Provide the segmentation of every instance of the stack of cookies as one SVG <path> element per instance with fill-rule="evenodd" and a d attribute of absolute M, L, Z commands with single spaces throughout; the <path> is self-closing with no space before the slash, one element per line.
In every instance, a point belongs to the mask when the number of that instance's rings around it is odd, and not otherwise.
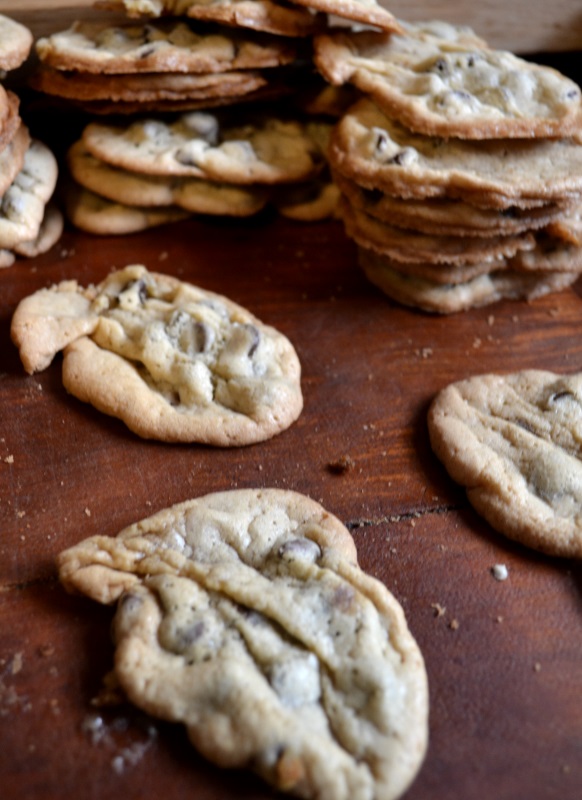
<path fill-rule="evenodd" d="M 321 73 L 332 85 L 351 84 L 362 96 L 344 114 L 332 133 L 329 156 L 334 181 L 341 191 L 340 212 L 347 232 L 358 244 L 360 264 L 371 281 L 398 302 L 435 312 L 450 313 L 508 298 L 531 298 L 572 285 L 582 269 L 582 234 L 579 215 L 582 199 L 582 120 L 580 87 L 556 71 L 518 58 L 510 53 L 493 50 L 471 30 L 441 23 L 402 25 L 403 33 L 382 34 L 369 31 L 333 31 L 315 37 L 314 60 Z"/>
<path fill-rule="evenodd" d="M 328 11 L 390 30 L 400 28 L 392 15 L 370 0 L 312 0 L 295 4 L 250 0 L 203 4 L 181 2 L 178 17 L 163 16 L 178 12 L 175 2 L 127 2 L 109 5 L 127 14 L 121 24 L 76 22 L 70 29 L 39 40 L 36 46 L 41 65 L 31 80 L 37 90 L 76 104 L 91 113 L 118 116 L 114 125 L 91 123 L 67 157 L 74 182 L 67 202 L 68 216 L 76 226 L 93 233 L 127 233 L 194 214 L 248 216 L 271 204 L 290 217 L 306 220 L 319 219 L 335 213 L 338 193 L 330 180 L 324 155 L 331 124 L 302 115 L 291 102 L 281 115 L 276 100 L 297 96 L 306 78 L 322 81 L 313 66 L 310 48 L 312 35 L 326 28 Z"/>
<path fill-rule="evenodd" d="M 331 127 L 330 123 L 279 118 L 263 111 L 247 115 L 244 124 L 238 124 L 234 114 L 192 111 L 167 119 L 151 117 L 134 119 L 128 123 L 118 124 L 93 121 L 86 126 L 79 141 L 75 142 L 68 152 L 68 164 L 75 182 L 67 196 L 68 216 L 77 227 L 95 234 L 123 234 L 197 214 L 223 215 L 243 217 L 255 214 L 271 202 L 275 202 L 283 213 L 309 219 L 326 215 L 337 200 L 323 176 L 326 166 L 324 154 Z M 290 197 L 284 190 L 289 187 L 293 190 Z"/>
<path fill-rule="evenodd" d="M 20 115 L 20 101 L 17 95 L 0 84 L 0 267 L 7 267 L 13 264 L 17 256 L 32 257 L 49 249 L 60 237 L 63 225 L 62 216 L 56 208 L 48 204 L 54 192 L 57 178 L 57 164 L 53 154 L 42 142 L 32 138 Z M 32 35 L 26 27 L 0 14 L 0 69 L 3 75 L 21 66 L 28 57 L 33 42 Z"/>

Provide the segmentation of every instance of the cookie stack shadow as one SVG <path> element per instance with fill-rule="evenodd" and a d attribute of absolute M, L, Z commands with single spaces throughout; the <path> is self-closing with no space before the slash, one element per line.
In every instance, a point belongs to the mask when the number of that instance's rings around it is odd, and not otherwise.
<path fill-rule="evenodd" d="M 32 258 L 50 249 L 59 240 L 63 227 L 63 217 L 55 204 L 51 202 L 56 186 L 58 171 L 57 162 L 51 150 L 39 140 L 31 136 L 30 131 L 20 115 L 20 99 L 17 93 L 7 88 L 4 81 L 0 81 L 0 268 L 11 266 L 18 257 Z M 33 38 L 28 28 L 0 14 L 0 68 L 3 78 L 24 64 L 32 48 Z"/>
<path fill-rule="evenodd" d="M 119 24 L 110 23 L 105 12 L 103 22 L 75 22 L 70 29 L 40 39 L 35 46 L 40 63 L 31 80 L 34 89 L 58 102 L 70 104 L 102 119 L 90 122 L 66 157 L 72 182 L 66 193 L 66 214 L 74 225 L 93 234 L 123 234 L 198 214 L 247 218 L 269 207 L 290 218 L 307 221 L 327 218 L 336 212 L 338 191 L 331 181 L 325 155 L 332 124 L 326 113 L 313 113 L 312 92 L 305 94 L 305 84 L 324 89 L 325 83 L 314 68 L 311 53 L 312 35 L 327 28 L 327 9 L 390 29 L 396 24 L 391 14 L 374 3 L 315 0 L 299 4 L 248 0 L 243 9 L 236 3 L 185 6 L 182 16 L 156 18 L 172 8 L 151 9 L 145 19 L 137 12 L 149 5 L 128 0 L 108 5 L 126 14 Z"/>
<path fill-rule="evenodd" d="M 342 30 L 315 36 L 314 60 L 321 73 L 333 86 L 353 85 L 360 93 L 360 99 L 345 112 L 332 133 L 328 156 L 334 182 L 341 192 L 339 211 L 348 235 L 357 243 L 359 263 L 369 280 L 395 301 L 431 312 L 452 313 L 506 299 L 531 299 L 575 283 L 582 269 L 582 120 L 579 86 L 558 72 L 491 48 L 471 30 L 441 22 L 404 26 L 401 33 L 383 34 Z"/>

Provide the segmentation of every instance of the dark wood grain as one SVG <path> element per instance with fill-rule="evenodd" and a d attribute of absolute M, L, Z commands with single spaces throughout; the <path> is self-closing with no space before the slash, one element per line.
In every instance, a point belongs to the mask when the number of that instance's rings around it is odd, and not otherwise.
<path fill-rule="evenodd" d="M 408 800 L 512 800 L 516 798 L 577 800 L 582 782 L 582 572 L 579 565 L 538 555 L 497 535 L 470 509 L 462 491 L 449 480 L 428 448 L 426 407 L 441 386 L 476 372 L 539 367 L 570 373 L 582 365 L 580 286 L 532 303 L 508 302 L 443 319 L 396 306 L 368 284 L 355 266 L 354 249 L 337 222 L 300 225 L 266 215 L 247 223 L 195 220 L 122 238 L 98 238 L 68 230 L 50 254 L 0 272 L 0 403 L 2 422 L 0 441 L 0 723 L 4 731 L 0 765 L 4 797 L 55 800 L 82 793 L 84 797 L 177 798 L 189 795 L 206 800 L 272 797 L 272 793 L 252 776 L 223 772 L 204 763 L 189 746 L 181 728 L 144 720 L 134 709 L 103 710 L 103 738 L 85 728 L 97 711 L 91 704 L 113 659 L 108 632 L 112 611 L 66 595 L 57 582 L 53 560 L 60 550 L 94 533 L 115 534 L 121 527 L 172 503 L 215 490 L 270 485 L 308 493 L 345 522 L 355 537 L 362 566 L 383 581 L 401 602 L 426 659 L 431 691 L 431 742 L 426 762 L 407 796 Z M 264 444 L 229 450 L 141 441 L 120 424 L 67 395 L 60 382 L 60 358 L 41 374 L 26 377 L 9 337 L 10 317 L 22 296 L 67 277 L 84 283 L 101 280 L 111 268 L 139 262 L 227 295 L 290 336 L 302 360 L 305 409 L 295 426 Z M 335 475 L 328 466 L 344 454 L 354 459 L 353 470 Z M 500 561 L 509 567 L 509 580 L 499 584 L 489 570 Z"/>
<path fill-rule="evenodd" d="M 127 237 L 97 238 L 68 229 L 51 253 L 0 272 L 0 797 L 33 800 L 64 800 L 71 797 L 128 799 L 266 800 L 274 794 L 252 775 L 221 771 L 206 763 L 190 747 L 183 729 L 145 718 L 132 708 L 101 709 L 91 705 L 113 660 L 109 629 L 113 611 L 65 594 L 57 580 L 54 556 L 66 547 L 97 532 L 112 535 L 126 525 L 174 503 L 212 491 L 259 486 L 286 487 L 310 495 L 335 514 L 353 531 L 362 567 L 384 582 L 400 601 L 426 660 L 431 692 L 430 747 L 423 767 L 406 800 L 578 800 L 582 792 L 582 571 L 579 564 L 541 556 L 498 535 L 472 511 L 462 490 L 451 482 L 429 448 L 425 412 L 438 389 L 477 372 L 543 368 L 561 373 L 582 369 L 582 284 L 531 303 L 510 302 L 442 318 L 395 305 L 367 283 L 356 266 L 355 249 L 338 222 L 301 225 L 266 214 L 249 221 L 193 220 Z M 227 450 L 150 442 L 137 438 L 120 423 L 67 395 L 60 381 L 60 356 L 40 375 L 26 376 L 9 336 L 10 319 L 19 300 L 39 288 L 71 277 L 83 284 L 100 281 L 111 269 L 137 262 L 225 294 L 289 336 L 300 356 L 305 407 L 300 419 L 287 431 L 261 445 Z M 34 134 L 45 138 L 60 158 L 82 120 L 60 117 L 47 126 L 47 109 L 37 108 L 28 120 Z M 497 583 L 489 571 L 496 562 L 508 565 L 509 580 Z M 353 469 L 338 475 L 329 466 L 345 455 L 353 459 Z"/>

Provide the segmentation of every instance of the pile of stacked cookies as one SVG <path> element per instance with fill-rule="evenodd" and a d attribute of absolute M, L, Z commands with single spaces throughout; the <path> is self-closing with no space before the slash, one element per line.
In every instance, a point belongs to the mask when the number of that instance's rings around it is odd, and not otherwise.
<path fill-rule="evenodd" d="M 30 132 L 20 116 L 20 101 L 17 95 L 0 84 L 0 267 L 10 267 L 18 256 L 31 257 L 46 251 L 60 238 L 63 225 L 62 216 L 56 207 L 49 204 L 56 186 L 58 170 L 55 156 L 43 143 L 31 137 Z M 21 66 L 26 60 L 32 47 L 33 39 L 31 32 L 24 26 L 0 14 L 0 69 L 3 75 Z"/>
<path fill-rule="evenodd" d="M 402 24 L 403 32 L 387 34 L 366 31 L 334 30 L 314 37 L 314 63 L 331 85 L 354 85 L 362 97 L 345 113 L 333 131 L 328 155 L 335 183 L 341 189 L 340 212 L 348 235 L 358 243 L 359 263 L 370 280 L 396 301 L 434 312 L 449 313 L 483 305 L 505 298 L 532 298 L 573 284 L 582 269 L 582 227 L 580 223 L 582 180 L 581 94 L 579 86 L 555 70 L 525 61 L 508 52 L 495 51 L 469 29 L 438 22 L 424 25 Z"/>
<path fill-rule="evenodd" d="M 399 28 L 392 15 L 370 0 L 313 0 L 293 4 L 254 0 L 205 4 L 148 2 L 126 0 L 124 4 L 109 4 L 126 13 L 119 24 L 78 22 L 69 29 L 38 40 L 36 47 L 41 66 L 32 79 L 35 89 L 77 104 L 90 113 L 116 115 L 115 124 L 90 124 L 69 154 L 69 167 L 74 181 L 67 204 L 68 216 L 75 225 L 92 233 L 125 233 L 194 214 L 248 216 L 271 204 L 290 217 L 309 220 L 329 216 L 335 211 L 338 193 L 328 176 L 325 154 L 331 123 L 299 114 L 293 101 L 283 110 L 276 101 L 298 96 L 306 78 L 324 83 L 313 67 L 310 52 L 312 36 L 326 27 L 328 11 L 390 30 Z"/>

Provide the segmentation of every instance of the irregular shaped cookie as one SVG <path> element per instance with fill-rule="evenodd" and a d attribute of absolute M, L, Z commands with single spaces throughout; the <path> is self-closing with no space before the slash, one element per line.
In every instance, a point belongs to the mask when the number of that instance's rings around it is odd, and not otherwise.
<path fill-rule="evenodd" d="M 404 305 L 418 308 L 431 313 L 450 314 L 484 306 L 506 299 L 523 299 L 532 300 L 549 293 L 563 290 L 573 284 L 579 277 L 579 273 L 571 271 L 567 272 L 520 271 L 507 269 L 506 265 L 502 265 L 501 269 L 481 274 L 464 282 L 444 285 L 426 277 L 420 277 L 393 268 L 388 259 L 379 260 L 376 253 L 359 247 L 358 261 L 367 278 L 389 297 Z"/>
<path fill-rule="evenodd" d="M 132 206 L 109 200 L 87 189 L 73 184 L 67 187 L 65 193 L 65 207 L 67 217 L 74 226 L 88 233 L 107 236 L 114 235 L 124 235 L 141 231 L 154 227 L 183 220 L 189 216 L 188 212 L 176 206 Z"/>
<path fill-rule="evenodd" d="M 582 248 L 567 242 L 561 242 L 542 231 L 535 234 L 535 246 L 530 250 L 519 250 L 510 257 L 500 256 L 468 264 L 451 262 L 423 261 L 403 261 L 361 246 L 362 250 L 367 250 L 364 258 L 367 265 L 377 270 L 384 268 L 397 271 L 406 276 L 422 278 L 437 284 L 461 284 L 466 283 L 479 276 L 491 273 L 499 273 L 503 270 L 514 272 L 526 271 L 536 273 L 538 277 L 548 277 L 550 273 L 582 273 Z"/>
<path fill-rule="evenodd" d="M 105 75 L 58 70 L 42 66 L 31 79 L 32 86 L 39 91 L 59 97 L 82 102 L 96 102 L 105 101 L 127 103 L 153 103 L 197 101 L 216 98 L 227 98 L 231 100 L 255 92 L 267 85 L 268 81 L 260 71 L 246 70 L 221 73 L 198 74 L 182 73 L 143 73 L 124 75 Z"/>
<path fill-rule="evenodd" d="M 293 0 L 294 5 L 304 6 L 308 9 L 333 15 L 342 19 L 379 28 L 384 31 L 397 32 L 402 30 L 401 24 L 388 10 L 375 0 Z"/>
<path fill-rule="evenodd" d="M 400 32 L 385 33 L 369 30 L 334 30 L 318 34 L 313 41 L 313 53 L 314 63 L 328 82 L 337 87 L 349 82 L 357 68 L 361 65 L 382 74 L 387 65 L 406 67 L 411 69 L 444 52 L 455 52 L 470 49 L 486 49 L 488 44 L 469 27 L 454 25 L 445 21 L 436 20 L 414 23 L 399 20 Z"/>
<path fill-rule="evenodd" d="M 92 192 L 113 202 L 128 206 L 139 206 L 143 207 L 175 205 L 193 213 L 224 215 L 242 217 L 252 215 L 264 208 L 269 199 L 268 191 L 263 187 L 232 185 L 195 178 L 168 177 L 142 174 L 111 166 L 89 154 L 85 149 L 82 140 L 72 145 L 67 154 L 67 162 L 71 173 L 76 182 Z"/>
<path fill-rule="evenodd" d="M 540 370 L 525 370 L 514 374 L 477 376 L 450 385 L 436 396 L 429 411 L 428 420 L 431 445 L 453 479 L 465 487 L 471 504 L 496 530 L 528 546 L 556 556 L 582 558 L 582 467 L 581 463 L 582 374 L 562 375 Z"/>
<path fill-rule="evenodd" d="M 182 19 L 148 21 L 147 23 L 110 26 L 105 23 L 76 21 L 69 29 L 39 39 L 36 43 L 36 50 L 42 63 L 61 70 L 78 70 L 84 72 L 103 74 L 158 73 L 165 72 L 213 73 L 244 69 L 259 69 L 292 63 L 297 55 L 297 47 L 289 38 L 255 35 L 234 29 L 206 31 L 194 28 L 192 24 Z"/>
<path fill-rule="evenodd" d="M 321 171 L 325 163 L 320 143 L 322 129 L 329 131 L 330 126 L 323 123 L 293 121 L 267 117 L 259 117 L 245 125 L 223 122 L 218 115 L 201 112 L 180 115 L 173 123 L 157 119 L 137 120 L 128 126 L 94 123 L 87 125 L 82 134 L 82 140 L 88 152 L 111 165 L 146 174 L 186 176 L 219 180 L 232 183 L 275 183 L 305 180 L 313 177 Z"/>
<path fill-rule="evenodd" d="M 71 281 L 37 292 L 19 303 L 12 320 L 11 335 L 26 370 L 31 373 L 47 367 L 57 352 L 64 348 L 63 383 L 70 393 L 104 412 L 122 419 L 131 430 L 143 437 L 167 441 L 200 442 L 221 446 L 242 445 L 267 439 L 291 425 L 302 411 L 299 359 L 286 337 L 225 297 L 198 288 L 168 275 L 148 272 L 143 266 L 133 265 L 109 275 L 101 284 L 84 289 Z"/>
<path fill-rule="evenodd" d="M 27 27 L 5 15 L 0 15 L 0 70 L 10 71 L 17 68 L 23 64 L 29 56 L 33 43 L 33 36 L 31 31 Z"/>
<path fill-rule="evenodd" d="M 25 154 L 23 165 L 12 183 L 0 198 L 0 247 L 10 249 L 23 242 L 36 238 L 45 213 L 46 204 L 52 196 L 56 185 L 58 170 L 56 158 L 48 147 L 38 140 L 33 138 Z"/>
<path fill-rule="evenodd" d="M 487 207 L 506 208 L 526 201 L 561 202 L 577 196 L 582 190 L 582 146 L 576 139 L 542 140 L 521 139 L 477 141 L 454 139 L 439 139 L 412 133 L 382 113 L 374 103 L 367 98 L 357 102 L 333 129 L 328 155 L 332 168 L 367 188 L 374 188 L 405 198 L 447 197 L 464 199 L 470 203 Z"/>
<path fill-rule="evenodd" d="M 414 36 L 405 60 L 399 36 L 385 40 L 368 32 L 342 32 L 316 38 L 314 60 L 325 78 L 336 84 L 350 82 L 374 100 L 381 109 L 411 130 L 428 135 L 474 139 L 491 139 L 533 137 L 565 137 L 579 129 L 581 120 L 581 89 L 575 82 L 554 69 L 521 59 L 509 52 L 462 45 L 458 40 L 452 48 L 449 40 L 439 43 L 436 37 L 424 41 Z M 418 49 L 415 59 L 412 51 Z"/>
<path fill-rule="evenodd" d="M 315 502 L 297 493 L 271 489 L 215 493 L 174 506 L 121 531 L 116 537 L 95 536 L 58 555 L 59 577 L 69 591 L 82 593 L 102 603 L 118 602 L 114 626 L 115 674 L 131 701 L 147 712 L 186 725 L 190 739 L 208 760 L 225 767 L 250 767 L 279 790 L 322 800 L 393 800 L 407 789 L 421 765 L 427 744 L 428 691 L 422 655 L 407 626 L 402 609 L 384 585 L 358 568 L 354 544 L 345 526 Z"/>
<path fill-rule="evenodd" d="M 105 0 L 100 4 L 115 11 L 125 12 L 129 18 L 150 17 L 156 18 L 164 15 L 185 16 L 199 21 L 219 23 L 223 25 L 244 28 L 292 37 L 308 37 L 326 27 L 326 16 L 290 3 L 273 0 L 210 0 L 206 2 L 197 2 L 193 0 Z"/>
<path fill-rule="evenodd" d="M 374 0 L 295 0 L 289 4 L 273 2 L 265 0 L 188 0 L 122 0 L 117 4 L 122 4 L 129 16 L 173 14 L 182 14 L 192 18 L 221 21 L 226 24 L 252 27 L 293 36 L 293 27 L 291 23 L 298 12 L 304 10 L 309 14 L 321 12 L 368 25 L 372 25 L 388 31 L 401 30 L 400 25 L 391 13 Z M 284 19 L 283 12 L 287 10 L 288 19 Z M 317 32 L 312 28 L 311 33 Z"/>

